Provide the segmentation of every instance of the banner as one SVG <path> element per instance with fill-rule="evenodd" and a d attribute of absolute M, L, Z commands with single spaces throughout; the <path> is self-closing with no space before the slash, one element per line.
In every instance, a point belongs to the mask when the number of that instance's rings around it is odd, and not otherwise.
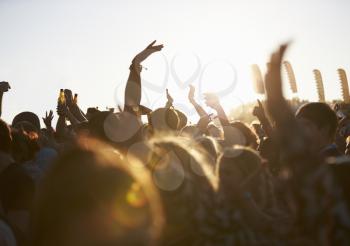
<path fill-rule="evenodd" d="M 325 102 L 325 97 L 323 81 L 321 73 L 318 69 L 314 69 L 313 71 L 316 82 L 317 92 L 318 92 L 319 102 Z"/>
<path fill-rule="evenodd" d="M 337 71 L 339 76 L 341 89 L 343 99 L 345 103 L 349 103 L 350 101 L 349 90 L 347 77 L 346 73 L 344 69 L 339 68 Z"/>
<path fill-rule="evenodd" d="M 257 64 L 253 64 L 251 67 L 252 71 L 253 82 L 254 90 L 257 94 L 263 95 L 265 94 L 264 83 L 261 71 L 258 65 Z"/>
<path fill-rule="evenodd" d="M 288 79 L 290 86 L 291 90 L 295 95 L 298 92 L 297 87 L 297 85 L 294 72 L 292 67 L 290 63 L 291 62 L 285 61 L 284 60 L 283 64 L 285 68 L 287 73 Z"/>

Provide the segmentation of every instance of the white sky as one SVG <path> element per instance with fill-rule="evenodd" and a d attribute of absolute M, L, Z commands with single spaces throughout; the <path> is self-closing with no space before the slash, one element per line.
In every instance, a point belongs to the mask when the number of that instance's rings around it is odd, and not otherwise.
<path fill-rule="evenodd" d="M 149 69 L 142 74 L 148 82 L 161 87 L 164 81 L 178 104 L 184 104 L 189 107 L 186 98 L 188 90 L 180 87 L 173 74 L 185 82 L 196 70 L 196 55 L 202 65 L 193 82 L 201 92 L 216 91 L 226 88 L 232 83 L 233 76 L 231 66 L 236 69 L 238 82 L 235 90 L 222 97 L 223 104 L 228 108 L 238 103 L 255 100 L 256 96 L 252 90 L 250 65 L 257 62 L 263 69 L 269 54 L 281 41 L 294 40 L 286 58 L 293 64 L 299 88 L 300 97 L 315 100 L 316 94 L 312 69 L 319 68 L 323 74 L 327 99 L 340 98 L 339 86 L 336 69 L 342 67 L 350 73 L 350 34 L 348 27 L 350 20 L 350 1 L 342 0 L 296 0 L 292 1 L 272 0 L 264 1 L 254 0 L 178 0 L 174 1 L 162 0 L 95 1 L 79 0 L 42 1 L 32 0 L 0 0 L 0 80 L 10 81 L 12 90 L 4 96 L 3 118 L 10 122 L 15 114 L 28 109 L 42 116 L 46 110 L 55 109 L 59 88 L 70 88 L 79 94 L 79 101 L 84 110 L 89 106 L 98 106 L 102 108 L 115 106 L 122 98 L 115 96 L 123 92 L 131 59 L 149 43 L 155 39 L 165 45 L 163 52 L 154 56 L 143 64 Z M 165 95 L 153 89 L 149 86 L 145 86 L 143 101 L 146 106 L 157 106 L 165 103 Z M 168 66 L 169 70 L 168 81 L 164 80 Z"/>

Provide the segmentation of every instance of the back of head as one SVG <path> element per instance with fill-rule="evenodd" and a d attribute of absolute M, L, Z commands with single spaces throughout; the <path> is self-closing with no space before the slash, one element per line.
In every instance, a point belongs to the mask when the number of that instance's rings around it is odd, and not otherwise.
<path fill-rule="evenodd" d="M 305 119 L 312 122 L 314 124 L 320 129 L 328 128 L 328 133 L 330 138 L 334 138 L 338 126 L 338 122 L 337 117 L 334 111 L 327 104 L 319 102 L 311 102 L 313 103 L 308 103 L 300 107 L 296 113 L 296 117 L 300 119 Z"/>
<path fill-rule="evenodd" d="M 14 118 L 12 122 L 12 126 L 14 126 L 16 125 L 20 122 L 29 122 L 31 125 L 35 127 L 37 134 L 41 128 L 40 125 L 40 120 L 38 116 L 32 112 L 22 112 L 18 114 L 14 117 Z"/>
<path fill-rule="evenodd" d="M 94 115 L 100 112 L 102 112 L 96 108 L 92 107 L 91 107 L 87 109 L 86 116 L 88 119 L 89 121 L 93 116 L 94 118 Z"/>
<path fill-rule="evenodd" d="M 230 122 L 230 126 L 235 128 L 239 130 L 243 135 L 245 139 L 245 146 L 249 146 L 253 148 L 256 148 L 257 146 L 257 137 L 253 131 L 244 123 L 239 121 L 235 121 L 231 123 Z"/>
<path fill-rule="evenodd" d="M 196 147 L 196 144 L 186 138 L 165 136 L 165 137 L 153 138 L 151 144 L 152 153 L 148 162 L 148 166 L 152 172 L 153 180 L 160 192 L 167 220 L 165 231 L 164 245 L 170 242 L 175 242 L 180 245 L 193 245 L 195 238 L 200 236 L 200 227 L 207 226 L 203 222 L 211 217 L 211 209 L 213 205 L 216 184 L 216 180 L 211 168 L 204 156 Z"/>
<path fill-rule="evenodd" d="M 128 112 L 113 113 L 105 111 L 97 113 L 90 119 L 88 128 L 91 136 L 99 139 L 105 141 L 112 143 L 121 148 L 128 148 L 132 144 L 138 141 L 142 138 L 142 125 L 135 115 Z"/>
<path fill-rule="evenodd" d="M 175 168 L 174 172 L 178 171 L 184 174 L 187 173 L 187 177 L 192 177 L 196 179 L 203 179 L 207 180 L 208 184 L 212 186 L 215 185 L 215 178 L 212 172 L 211 168 L 211 164 L 207 154 L 203 148 L 199 148 L 197 143 L 191 139 L 183 137 L 171 136 L 170 135 L 164 136 L 160 135 L 153 138 L 150 142 L 150 146 L 153 151 L 151 161 L 148 165 L 153 170 L 165 171 L 162 169 L 168 167 L 174 164 L 180 166 L 180 169 Z M 181 177 L 185 179 L 185 176 Z"/>
<path fill-rule="evenodd" d="M 249 148 L 241 146 L 235 146 L 232 148 L 226 148 L 223 153 L 220 157 L 218 162 L 219 164 L 218 169 L 218 173 L 219 177 L 228 169 L 233 168 L 237 168 L 241 171 L 243 176 L 247 177 L 255 171 L 261 167 L 261 160 L 259 156 L 256 152 Z"/>
<path fill-rule="evenodd" d="M 184 128 L 187 124 L 187 117 L 184 113 L 179 110 L 175 109 L 176 112 L 178 116 L 179 122 L 178 126 L 178 130 L 180 130 Z"/>
<path fill-rule="evenodd" d="M 157 193 L 153 187 L 147 172 L 140 163 L 135 160 L 128 163 L 112 148 L 94 140 L 85 139 L 81 141 L 80 145 L 61 156 L 53 166 L 45 179 L 36 204 L 34 214 L 34 245 L 93 245 L 151 245 L 158 239 L 162 223 L 162 208 Z"/>
<path fill-rule="evenodd" d="M 213 163 L 217 163 L 216 162 L 219 152 L 219 148 L 217 143 L 215 139 L 211 137 L 205 136 L 203 136 L 195 139 L 198 144 L 204 149 L 213 160 Z"/>
<path fill-rule="evenodd" d="M 262 166 L 262 162 L 257 152 L 249 148 L 241 146 L 235 146 L 232 148 L 227 148 L 219 159 L 217 171 L 219 179 L 219 194 L 223 194 L 228 199 L 237 199 L 237 193 L 242 191 L 249 192 L 252 196 L 252 197 L 260 208 L 264 209 L 269 206 L 269 202 L 272 201 L 270 196 L 272 188 L 269 172 Z"/>
<path fill-rule="evenodd" d="M 160 131 L 175 131 L 179 129 L 179 125 L 180 121 L 177 113 L 174 109 L 170 108 L 159 108 L 152 112 L 150 116 L 151 122 L 152 127 L 155 132 Z"/>

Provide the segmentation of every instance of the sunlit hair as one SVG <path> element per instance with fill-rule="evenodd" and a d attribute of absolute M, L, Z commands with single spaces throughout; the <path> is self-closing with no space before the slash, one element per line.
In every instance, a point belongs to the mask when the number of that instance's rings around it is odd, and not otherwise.
<path fill-rule="evenodd" d="M 179 159 L 184 165 L 191 164 L 185 167 L 186 171 L 195 173 L 206 178 L 215 190 L 217 186 L 217 181 L 214 173 L 211 168 L 211 162 L 205 149 L 198 146 L 198 145 L 194 140 L 183 137 L 174 136 L 170 134 L 166 135 L 160 134 L 155 137 L 151 139 L 149 143 L 151 148 L 153 151 L 148 167 L 152 169 L 155 165 L 159 164 L 156 162 L 163 158 L 166 153 L 173 151 Z"/>
<path fill-rule="evenodd" d="M 217 183 L 208 160 L 205 157 L 204 152 L 199 149 L 197 144 L 187 138 L 182 137 L 164 136 L 155 138 L 151 141 L 150 146 L 153 151 L 149 156 L 148 166 L 152 173 L 153 180 L 160 192 L 164 206 L 167 222 L 164 232 L 164 245 L 171 245 L 175 242 L 176 245 L 203 245 L 197 241 L 203 239 L 202 235 L 208 232 L 208 223 L 213 217 L 215 193 Z"/>
<path fill-rule="evenodd" d="M 189 125 L 182 128 L 181 133 L 181 135 L 187 137 L 192 138 L 198 135 L 199 134 L 199 130 L 197 126 L 195 125 Z"/>
<path fill-rule="evenodd" d="M 320 129 L 329 127 L 328 128 L 328 134 L 331 139 L 335 139 L 334 138 L 338 125 L 338 120 L 336 114 L 328 104 L 319 102 L 311 102 L 313 103 L 308 103 L 302 106 L 297 110 L 296 115 L 297 118 L 302 118 L 306 119 L 310 121 L 314 124 Z"/>
<path fill-rule="evenodd" d="M 112 147 L 93 139 L 81 138 L 77 146 L 60 157 L 51 168 L 40 189 L 34 212 L 34 224 L 33 245 L 97 245 L 156 245 L 161 235 L 161 230 L 164 222 L 162 206 L 157 191 L 153 186 L 148 172 L 138 160 L 128 156 L 127 160 Z"/>
<path fill-rule="evenodd" d="M 161 131 L 159 132 L 168 131 L 174 131 L 179 129 L 180 121 L 177 113 L 175 109 L 169 108 L 159 108 L 151 112 L 150 119 L 150 123 L 152 127 L 154 132 Z"/>
<path fill-rule="evenodd" d="M 244 123 L 240 121 L 233 121 L 235 122 L 231 122 L 230 125 L 231 127 L 235 127 L 237 129 L 242 133 L 245 138 L 246 142 L 245 146 L 249 146 L 255 149 L 257 146 L 257 137 L 255 133 L 251 130 L 251 128 Z"/>
<path fill-rule="evenodd" d="M 178 126 L 178 130 L 181 130 L 183 128 L 187 125 L 187 117 L 184 113 L 179 110 L 175 109 L 176 112 L 178 116 L 179 122 Z"/>
<path fill-rule="evenodd" d="M 212 137 L 208 136 L 200 136 L 202 137 L 198 137 L 194 140 L 199 144 L 200 147 L 204 149 L 207 154 L 212 160 L 213 165 L 214 163 L 213 170 L 217 169 L 216 168 L 215 163 L 216 163 L 218 156 L 220 152 L 220 147 L 216 140 Z"/>
<path fill-rule="evenodd" d="M 242 172 L 245 177 L 249 177 L 249 176 L 260 168 L 261 168 L 261 159 L 258 154 L 258 153 L 247 147 L 235 145 L 231 148 L 225 148 L 218 161 L 219 163 L 217 170 L 219 178 L 222 172 L 225 172 L 225 168 L 230 168 L 230 166 L 237 166 Z"/>

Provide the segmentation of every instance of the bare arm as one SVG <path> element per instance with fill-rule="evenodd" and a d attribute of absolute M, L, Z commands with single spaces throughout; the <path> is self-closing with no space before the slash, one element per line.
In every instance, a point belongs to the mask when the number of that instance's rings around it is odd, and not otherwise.
<path fill-rule="evenodd" d="M 67 126 L 66 122 L 65 117 L 64 115 L 59 115 L 59 117 L 56 124 L 56 131 L 57 135 L 60 139 L 64 139 L 65 135 L 66 136 L 68 129 L 67 131 Z"/>
<path fill-rule="evenodd" d="M 309 137 L 299 125 L 296 120 L 292 111 L 284 97 L 282 91 L 281 64 L 287 45 L 282 45 L 276 52 L 271 55 L 269 66 L 265 78 L 265 82 L 267 101 L 267 108 L 272 118 L 276 124 L 274 131 L 274 135 L 280 147 L 281 155 L 288 166 L 293 169 L 296 174 L 295 177 L 301 178 L 306 176 L 309 171 L 313 170 L 314 167 L 318 165 L 318 160 L 317 155 L 319 154 L 312 151 Z"/>
<path fill-rule="evenodd" d="M 259 120 L 262 126 L 262 128 L 267 136 L 270 137 L 272 136 L 272 132 L 273 130 L 271 125 L 265 113 L 264 107 L 260 101 L 261 100 L 257 100 L 258 104 L 258 106 L 255 106 L 253 111 L 253 115 L 257 117 Z"/>
<path fill-rule="evenodd" d="M 148 57 L 152 54 L 159 51 L 163 48 L 163 45 L 154 45 L 156 41 L 154 41 L 149 45 L 132 60 L 132 64 L 130 66 L 130 71 L 126 86 L 125 93 L 124 109 L 130 112 L 134 112 L 133 108 L 136 107 L 140 107 L 142 86 L 141 83 L 141 77 L 140 72 L 141 74 L 142 68 L 141 63 Z"/>
<path fill-rule="evenodd" d="M 188 96 L 189 102 L 194 106 L 196 111 L 200 117 L 200 118 L 204 117 L 208 117 L 208 115 L 204 109 L 196 102 L 194 98 L 195 88 L 194 86 L 190 85 L 190 90 Z"/>
<path fill-rule="evenodd" d="M 214 94 L 210 93 L 206 93 L 205 96 L 205 100 L 207 105 L 215 110 L 222 126 L 227 126 L 229 125 L 229 121 L 227 116 L 223 108 L 220 103 L 219 98 Z"/>
<path fill-rule="evenodd" d="M 167 101 L 166 106 L 165 104 L 165 108 L 168 108 L 173 107 L 173 101 L 174 101 L 168 90 L 169 89 L 166 89 Z"/>

